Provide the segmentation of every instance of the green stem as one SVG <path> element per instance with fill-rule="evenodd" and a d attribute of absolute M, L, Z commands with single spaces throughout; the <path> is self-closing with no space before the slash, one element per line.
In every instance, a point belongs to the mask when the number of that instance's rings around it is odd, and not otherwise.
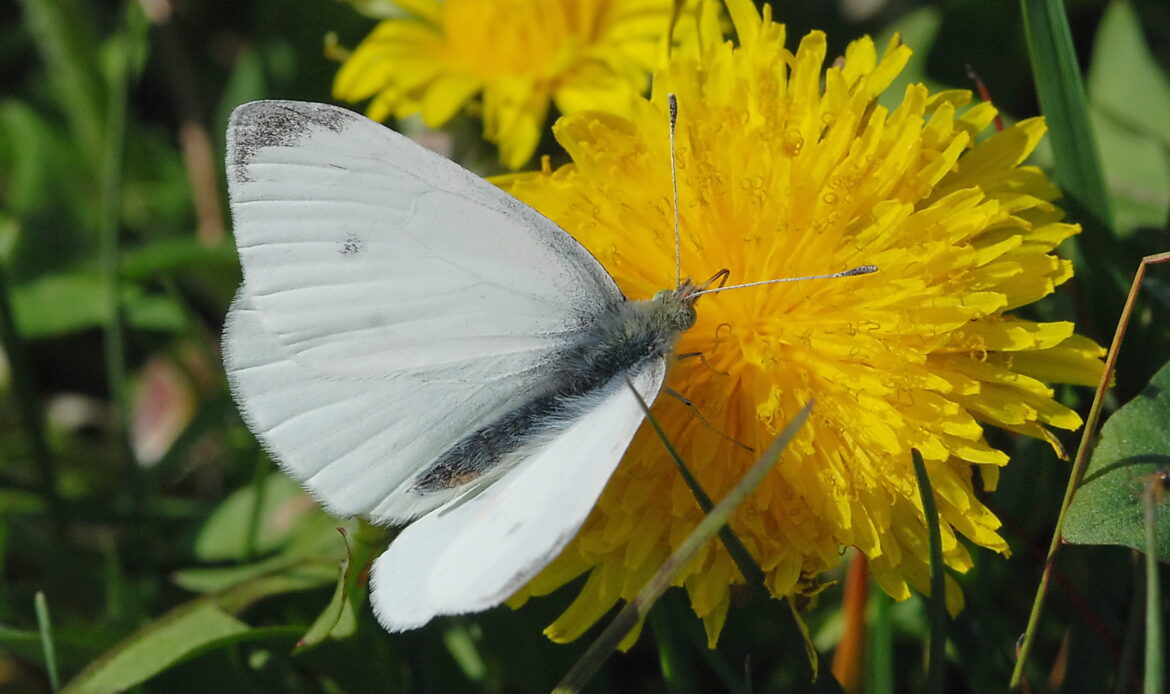
<path fill-rule="evenodd" d="M 17 330 L 10 297 L 6 268 L 0 262 L 0 342 L 8 358 L 11 373 L 12 387 L 24 432 L 27 438 L 30 452 L 39 474 L 41 492 L 45 499 L 57 530 L 63 532 L 66 525 L 66 507 L 61 498 L 58 489 L 56 464 L 46 438 L 44 419 L 38 394 L 39 390 L 35 384 L 24 343 Z"/>
<path fill-rule="evenodd" d="M 1160 694 L 1165 691 L 1165 674 L 1162 605 L 1160 590 L 1160 567 L 1158 559 L 1158 540 L 1156 520 L 1157 512 L 1161 504 L 1155 499 L 1161 496 L 1163 480 L 1159 477 L 1147 482 L 1143 495 L 1144 509 L 1144 524 L 1146 544 L 1145 558 L 1146 570 L 1146 628 L 1144 694 Z"/>
<path fill-rule="evenodd" d="M 706 542 L 727 522 L 734 511 L 754 490 L 779 459 L 781 454 L 808 418 L 812 407 L 811 401 L 793 419 L 754 465 L 698 525 L 646 583 L 633 600 L 625 605 L 618 614 L 553 690 L 557 694 L 578 692 L 624 638 L 648 613 L 652 606 L 671 584 L 678 572 L 684 568 Z"/>
<path fill-rule="evenodd" d="M 1009 684 L 1009 689 L 1016 689 L 1021 685 L 1024 669 L 1035 639 L 1057 553 L 1062 542 L 1064 522 L 1076 490 L 1083 476 L 1105 398 L 1116 364 L 1121 344 L 1124 338 L 1138 293 L 1148 266 L 1170 261 L 1170 252 L 1144 257 L 1140 263 L 1116 327 L 1104 364 L 1101 377 L 1094 398 L 1082 429 L 1082 434 L 1048 550 L 1043 570 Z"/>
<path fill-rule="evenodd" d="M 131 74 L 131 51 L 145 20 L 135 2 L 128 0 L 124 14 L 127 20 L 122 33 L 124 39 L 114 52 L 108 88 L 106 127 L 103 139 L 100 171 L 101 211 L 99 233 L 99 261 L 103 282 L 106 305 L 103 329 L 104 361 L 113 417 L 115 438 L 120 442 L 124 452 L 130 489 L 133 515 L 139 515 L 143 504 L 142 476 L 135 462 L 129 441 L 125 340 L 120 301 L 121 292 L 119 239 L 127 110 L 127 96 Z"/>
<path fill-rule="evenodd" d="M 247 527 L 245 531 L 245 561 L 254 561 L 258 554 L 258 545 L 259 531 L 262 520 L 262 511 L 265 499 L 265 493 L 268 468 L 266 455 L 261 451 L 257 451 L 253 469 L 252 488 L 253 492 Z"/>

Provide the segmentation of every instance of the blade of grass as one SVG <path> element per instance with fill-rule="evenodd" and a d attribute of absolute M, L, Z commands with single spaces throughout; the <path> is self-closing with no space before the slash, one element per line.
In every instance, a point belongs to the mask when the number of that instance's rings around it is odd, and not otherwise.
<path fill-rule="evenodd" d="M 554 693 L 563 694 L 579 692 L 600 666 L 616 648 L 629 631 L 644 618 L 654 603 L 671 584 L 675 575 L 685 567 L 698 551 L 728 520 L 733 511 L 751 494 L 775 464 L 791 440 L 807 420 L 812 406 L 811 402 L 797 414 L 755 464 L 699 524 L 650 579 L 634 599 L 623 607 L 618 614 L 554 689 Z"/>
<path fill-rule="evenodd" d="M 1026 36 L 1038 98 L 1049 127 L 1055 159 L 1056 176 L 1064 192 L 1106 228 L 1110 227 L 1113 216 L 1094 136 L 1089 121 L 1085 90 L 1062 0 L 1021 0 Z"/>
<path fill-rule="evenodd" d="M 767 600 L 771 596 L 766 586 L 764 573 L 729 524 L 719 530 L 720 539 L 736 564 L 752 592 L 752 596 Z M 808 630 L 792 600 L 787 600 L 788 612 L 791 619 L 782 621 L 785 641 L 801 641 L 808 658 L 808 678 L 829 691 L 837 692 L 841 690 L 834 678 L 819 679 L 819 657 Z M 644 401 L 638 396 L 643 413 L 675 463 L 704 514 L 709 514 L 714 505 Z"/>
<path fill-rule="evenodd" d="M 642 398 L 638 395 L 638 401 L 647 420 L 673 460 L 704 514 L 710 514 L 715 505 L 690 470 L 667 435 Z M 720 538 L 749 586 L 756 588 L 764 586 L 765 576 L 763 571 L 734 531 L 728 524 L 719 529 Z"/>
<path fill-rule="evenodd" d="M 1086 313 L 1082 320 L 1091 330 L 1094 315 L 1112 315 L 1124 292 L 1123 272 L 1115 263 L 1115 247 L 1112 242 L 1114 217 L 1101 163 L 1090 121 L 1085 89 L 1062 0 L 1021 0 L 1024 27 L 1037 96 L 1048 127 L 1054 158 L 1054 175 L 1064 194 L 1061 205 L 1069 209 L 1071 217 L 1083 225 L 1085 233 L 1070 240 L 1065 247 L 1078 272 L 1078 283 L 1082 285 L 1086 296 L 1096 297 L 1099 311 Z"/>
<path fill-rule="evenodd" d="M 1155 518 L 1158 508 L 1165 499 L 1165 484 L 1168 480 L 1160 474 L 1146 481 L 1142 496 L 1144 505 L 1144 523 L 1146 538 L 1145 565 L 1146 571 L 1146 626 L 1144 694 L 1158 694 L 1165 691 L 1165 669 L 1160 586 L 1158 541 Z"/>
<path fill-rule="evenodd" d="M 928 531 L 930 560 L 930 582 L 931 590 L 928 611 L 929 621 L 931 628 L 928 656 L 928 670 L 925 691 L 933 693 L 945 693 L 944 684 L 945 646 L 946 642 L 946 623 L 945 568 L 943 561 L 938 513 L 930 481 L 921 454 L 913 448 L 912 456 Z"/>
<path fill-rule="evenodd" d="M 45 73 L 72 131 L 74 140 L 90 162 L 96 162 L 100 156 L 102 137 L 101 94 L 98 76 L 93 58 L 97 53 L 96 41 L 88 28 L 95 25 L 92 17 L 81 11 L 82 5 L 74 0 L 24 0 L 24 23 L 29 33 L 34 39 L 42 60 L 46 67 Z"/>
<path fill-rule="evenodd" d="M 42 646 L 44 653 L 45 667 L 50 683 L 51 691 L 56 692 L 60 689 L 60 682 L 56 659 L 56 651 L 53 639 L 49 611 L 46 598 L 43 592 L 39 591 L 35 594 L 34 602 Z"/>
<path fill-rule="evenodd" d="M 673 694 L 693 694 L 698 691 L 695 685 L 694 662 L 685 655 L 685 645 L 679 635 L 678 631 L 672 628 L 669 615 L 662 609 L 665 605 L 661 605 L 656 609 L 651 610 L 648 619 L 657 649 L 660 670 L 667 691 Z"/>
<path fill-rule="evenodd" d="M 1101 377 L 1082 430 L 1082 434 L 1046 557 L 1045 564 L 1029 616 L 1028 622 L 1018 650 L 1016 663 L 1012 673 L 1009 688 L 1014 690 L 1020 686 L 1028 657 L 1037 631 L 1054 565 L 1056 554 L 1062 542 L 1065 518 L 1088 461 L 1088 456 L 1100 417 L 1106 391 L 1111 381 L 1119 353 L 1147 267 L 1151 265 L 1170 262 L 1170 252 L 1143 257 L 1139 264 L 1117 324 L 1105 361 Z"/>

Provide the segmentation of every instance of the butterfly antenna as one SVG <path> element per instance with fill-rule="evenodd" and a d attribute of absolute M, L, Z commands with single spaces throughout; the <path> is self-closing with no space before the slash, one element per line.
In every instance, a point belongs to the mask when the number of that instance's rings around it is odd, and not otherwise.
<path fill-rule="evenodd" d="M 681 253 L 679 199 L 676 160 L 676 127 L 678 111 L 678 103 L 675 94 L 671 93 L 668 95 L 669 113 L 669 133 L 671 176 L 673 195 L 674 233 L 676 264 L 676 287 L 681 286 Z"/>
<path fill-rule="evenodd" d="M 878 271 L 877 267 L 873 265 L 862 265 L 851 269 L 835 273 L 818 275 L 774 279 L 737 285 L 719 287 L 711 289 L 705 289 L 694 293 L 689 296 L 695 297 L 706 294 L 710 294 L 730 290 L 772 284 L 818 279 L 825 279 L 847 277 L 869 274 Z"/>

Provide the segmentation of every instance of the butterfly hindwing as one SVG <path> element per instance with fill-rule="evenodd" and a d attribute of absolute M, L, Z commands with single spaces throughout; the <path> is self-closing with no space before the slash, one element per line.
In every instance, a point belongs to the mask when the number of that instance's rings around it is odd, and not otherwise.
<path fill-rule="evenodd" d="M 498 605 L 532 578 L 560 552 L 581 526 L 623 455 L 642 420 L 641 406 L 620 375 L 566 428 L 540 446 L 503 477 L 470 498 L 452 501 L 406 527 L 374 564 L 371 601 L 382 624 L 392 632 L 414 628 L 436 616 L 480 611 Z M 629 378 L 644 401 L 652 402 L 659 391 L 666 369 L 665 359 L 653 359 Z"/>

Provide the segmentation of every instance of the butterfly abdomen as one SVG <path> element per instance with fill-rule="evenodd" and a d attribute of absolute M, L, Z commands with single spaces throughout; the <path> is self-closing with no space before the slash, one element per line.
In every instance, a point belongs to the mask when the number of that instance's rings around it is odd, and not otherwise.
<path fill-rule="evenodd" d="M 540 393 L 525 403 L 460 439 L 441 454 L 415 478 L 410 490 L 424 495 L 465 485 L 489 473 L 498 474 L 509 466 L 501 464 L 521 458 L 518 454 L 551 438 L 599 402 L 615 388 L 624 387 L 625 379 L 654 359 L 663 359 L 672 352 L 680 334 L 694 323 L 694 311 L 672 292 L 664 292 L 650 301 L 621 303 L 600 318 L 592 328 L 550 368 L 550 375 Z"/>

